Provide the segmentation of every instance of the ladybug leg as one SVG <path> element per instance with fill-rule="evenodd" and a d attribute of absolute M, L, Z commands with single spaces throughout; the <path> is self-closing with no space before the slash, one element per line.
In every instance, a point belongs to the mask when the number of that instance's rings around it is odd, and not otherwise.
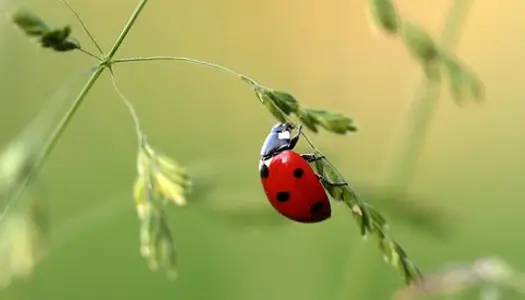
<path fill-rule="evenodd" d="M 333 187 L 337 187 L 346 186 L 349 184 L 346 182 L 339 182 L 337 183 L 331 182 L 327 180 L 322 176 L 318 174 L 316 174 L 317 178 L 322 182 L 325 184 L 329 185 Z"/>
<path fill-rule="evenodd" d="M 324 158 L 326 157 L 324 155 L 316 156 L 317 155 L 310 153 L 306 153 L 308 154 L 301 154 L 300 156 L 308 162 L 310 163 Z"/>

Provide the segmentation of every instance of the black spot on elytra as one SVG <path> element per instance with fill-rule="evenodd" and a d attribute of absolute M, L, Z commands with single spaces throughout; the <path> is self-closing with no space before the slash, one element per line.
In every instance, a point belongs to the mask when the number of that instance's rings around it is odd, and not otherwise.
<path fill-rule="evenodd" d="M 290 197 L 290 193 L 281 191 L 276 194 L 277 201 L 280 202 L 284 202 L 288 201 Z"/>
<path fill-rule="evenodd" d="M 264 164 L 263 163 L 260 169 L 260 174 L 261 178 L 265 179 L 269 177 L 269 168 Z"/>
<path fill-rule="evenodd" d="M 310 207 L 310 212 L 311 214 L 315 214 L 321 210 L 323 206 L 323 203 L 319 201 L 320 202 L 317 202 Z"/>
<path fill-rule="evenodd" d="M 296 168 L 293 173 L 293 176 L 298 179 L 302 177 L 304 174 L 304 170 L 301 168 Z"/>

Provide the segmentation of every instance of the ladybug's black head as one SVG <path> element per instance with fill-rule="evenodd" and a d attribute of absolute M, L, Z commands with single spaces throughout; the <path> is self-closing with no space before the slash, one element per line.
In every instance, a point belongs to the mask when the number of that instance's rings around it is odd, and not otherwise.
<path fill-rule="evenodd" d="M 290 123 L 279 123 L 273 126 L 264 143 L 261 150 L 261 158 L 266 159 L 271 157 L 279 153 L 284 150 L 290 149 L 292 136 L 291 136 L 294 125 Z"/>

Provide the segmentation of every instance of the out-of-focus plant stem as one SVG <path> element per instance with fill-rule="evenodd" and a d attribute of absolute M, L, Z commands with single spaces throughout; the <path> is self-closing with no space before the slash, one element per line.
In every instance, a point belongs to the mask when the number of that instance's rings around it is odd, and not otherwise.
<path fill-rule="evenodd" d="M 385 191 L 386 193 L 395 192 L 403 192 L 413 178 L 415 167 L 421 154 L 425 140 L 426 135 L 429 129 L 436 108 L 440 93 L 440 84 L 436 81 L 423 76 L 405 117 L 399 135 L 395 136 L 393 155 L 385 168 L 387 189 Z M 440 49 L 447 52 L 452 50 L 459 38 L 461 33 L 461 28 L 467 15 L 471 4 L 471 0 L 455 0 L 445 22 L 439 42 Z"/>
<path fill-rule="evenodd" d="M 381 198 L 388 199 L 388 195 L 401 193 L 408 185 L 413 177 L 416 164 L 421 153 L 428 130 L 430 126 L 440 93 L 440 84 L 424 75 L 417 89 L 414 98 L 411 103 L 399 133 L 394 136 L 395 140 L 392 156 L 384 168 L 386 176 L 386 185 Z M 372 255 L 378 255 L 373 251 L 363 251 L 361 259 L 357 260 L 350 258 L 346 261 L 353 264 L 346 266 L 347 273 L 341 279 L 341 287 L 338 299 L 363 299 L 365 291 L 376 285 L 371 279 L 378 265 L 375 260 L 368 258 Z M 461 34 L 461 28 L 467 16 L 472 0 L 455 0 L 447 17 L 439 41 L 440 50 L 450 51 L 455 45 Z"/>

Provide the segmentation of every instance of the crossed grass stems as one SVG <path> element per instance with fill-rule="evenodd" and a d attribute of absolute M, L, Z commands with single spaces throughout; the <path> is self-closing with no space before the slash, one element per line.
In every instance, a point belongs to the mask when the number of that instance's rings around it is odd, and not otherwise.
<path fill-rule="evenodd" d="M 357 130 L 350 119 L 336 113 L 306 108 L 300 105 L 292 95 L 265 87 L 251 78 L 221 65 L 186 57 L 162 56 L 123 58 L 119 59 L 114 57 L 149 0 L 141 0 L 109 52 L 105 53 L 95 39 L 80 16 L 67 0 L 61 0 L 75 16 L 97 50 L 98 55 L 78 45 L 75 49 L 99 61 L 97 65 L 90 70 L 90 77 L 68 110 L 48 138 L 32 168 L 0 216 L 1 223 L 10 207 L 16 203 L 24 192 L 24 188 L 42 165 L 51 152 L 67 126 L 89 92 L 104 70 L 108 70 L 116 93 L 128 109 L 133 119 L 138 139 L 138 169 L 139 177 L 134 186 L 138 214 L 142 224 L 141 233 L 142 247 L 141 252 L 148 260 L 151 266 L 157 263 L 158 258 L 151 251 L 160 250 L 147 246 L 152 243 L 162 243 L 158 246 L 164 253 L 164 262 L 174 267 L 176 263 L 170 230 L 163 209 L 157 209 L 153 203 L 156 196 L 152 181 L 159 179 L 155 175 L 155 170 L 165 168 L 178 173 L 180 177 L 175 179 L 177 190 L 166 188 L 163 195 L 169 194 L 175 204 L 184 205 L 186 200 L 181 194 L 190 189 L 191 184 L 183 169 L 177 162 L 155 152 L 148 143 L 146 136 L 141 129 L 139 117 L 133 105 L 124 94 L 117 83 L 113 66 L 122 63 L 157 61 L 175 61 L 201 65 L 216 69 L 239 78 L 250 86 L 259 100 L 277 120 L 294 124 L 302 124 L 314 132 L 318 132 L 318 127 L 323 127 L 326 131 L 338 134 L 343 134 Z M 409 259 L 401 246 L 389 235 L 386 221 L 380 213 L 370 205 L 362 200 L 348 184 L 341 186 L 331 186 L 324 183 L 325 188 L 333 200 L 345 203 L 350 209 L 358 224 L 362 237 L 375 236 L 386 261 L 402 272 L 406 284 L 415 283 L 422 278 L 421 272 Z M 347 182 L 341 173 L 321 152 L 304 132 L 300 133 L 314 153 L 323 158 L 314 162 L 314 166 L 323 177 L 332 182 Z M 157 236 L 147 236 L 154 231 Z"/>

